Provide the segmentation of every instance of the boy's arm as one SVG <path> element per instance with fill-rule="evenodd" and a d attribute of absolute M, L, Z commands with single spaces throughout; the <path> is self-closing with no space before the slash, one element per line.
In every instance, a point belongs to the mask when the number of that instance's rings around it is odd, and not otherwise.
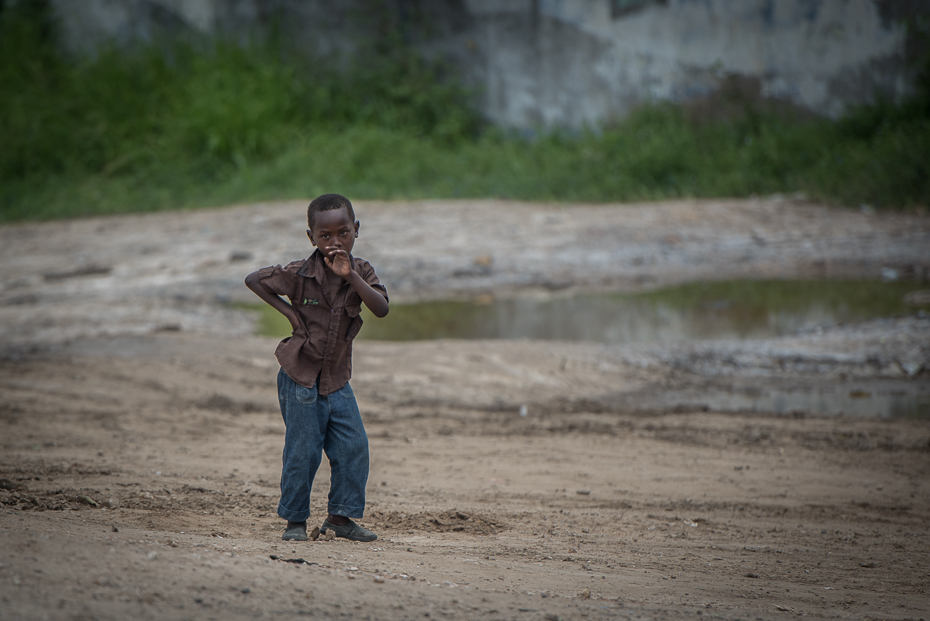
<path fill-rule="evenodd" d="M 265 288 L 259 277 L 259 270 L 247 275 L 244 282 L 246 286 L 264 301 L 287 318 L 291 325 L 293 331 L 299 330 L 300 324 L 295 310 L 290 304 L 278 295 Z"/>
<path fill-rule="evenodd" d="M 351 271 L 346 280 L 355 290 L 359 295 L 366 306 L 376 317 L 383 318 L 388 314 L 389 308 L 388 300 L 379 292 L 373 288 L 355 271 Z"/>
<path fill-rule="evenodd" d="M 324 251 L 329 251 L 324 260 L 327 266 L 349 283 L 359 295 L 365 305 L 376 317 L 383 318 L 388 314 L 389 308 L 388 300 L 379 292 L 373 288 L 356 272 L 352 270 L 348 253 L 343 250 L 338 250 L 331 248 L 325 248 Z"/>

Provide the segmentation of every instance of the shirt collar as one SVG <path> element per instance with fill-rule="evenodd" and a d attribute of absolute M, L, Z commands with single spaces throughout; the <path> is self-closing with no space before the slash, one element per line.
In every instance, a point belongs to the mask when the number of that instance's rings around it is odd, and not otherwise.
<path fill-rule="evenodd" d="M 314 278 L 321 283 L 325 282 L 327 268 L 325 264 L 323 256 L 319 249 L 315 249 L 313 253 L 303 264 L 297 273 L 300 276 Z M 352 270 L 356 272 L 356 265 L 354 257 L 350 254 L 349 257 Z"/>

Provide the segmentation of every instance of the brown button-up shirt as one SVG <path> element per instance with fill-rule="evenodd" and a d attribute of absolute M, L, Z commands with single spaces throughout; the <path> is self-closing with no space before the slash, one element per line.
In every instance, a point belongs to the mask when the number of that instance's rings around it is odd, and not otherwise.
<path fill-rule="evenodd" d="M 321 253 L 317 249 L 308 259 L 293 262 L 284 267 L 280 265 L 259 269 L 259 281 L 273 293 L 287 297 L 300 319 L 301 327 L 278 345 L 275 355 L 287 375 L 297 383 L 312 388 L 319 377 L 319 393 L 324 396 L 341 389 L 351 378 L 352 341 L 359 331 L 363 322 L 360 316 L 362 301 L 358 293 L 345 281 L 335 290 L 328 284 L 326 267 Z M 363 259 L 350 257 L 352 268 L 372 287 L 388 298 L 386 289 L 380 282 L 371 265 Z"/>

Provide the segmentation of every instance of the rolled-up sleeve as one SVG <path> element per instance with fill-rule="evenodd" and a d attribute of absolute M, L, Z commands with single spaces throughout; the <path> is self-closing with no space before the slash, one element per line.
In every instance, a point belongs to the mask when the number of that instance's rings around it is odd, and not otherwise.
<path fill-rule="evenodd" d="M 278 295 L 289 297 L 293 297 L 297 275 L 295 269 L 291 269 L 293 264 L 283 267 L 280 265 L 265 267 L 258 270 L 258 278 L 260 283 L 268 290 Z"/>
<path fill-rule="evenodd" d="M 372 266 L 366 261 L 359 265 L 358 273 L 366 283 L 383 295 L 384 298 L 389 301 L 388 293 L 386 288 L 380 281 Z"/>

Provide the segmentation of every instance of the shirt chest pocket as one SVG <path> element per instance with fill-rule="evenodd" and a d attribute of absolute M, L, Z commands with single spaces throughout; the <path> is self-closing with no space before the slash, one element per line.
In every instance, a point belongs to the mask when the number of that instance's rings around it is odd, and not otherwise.
<path fill-rule="evenodd" d="M 349 299 L 345 308 L 348 325 L 345 338 L 346 341 L 351 341 L 357 336 L 364 322 L 361 316 L 361 299 L 357 297 L 357 301 Z"/>

